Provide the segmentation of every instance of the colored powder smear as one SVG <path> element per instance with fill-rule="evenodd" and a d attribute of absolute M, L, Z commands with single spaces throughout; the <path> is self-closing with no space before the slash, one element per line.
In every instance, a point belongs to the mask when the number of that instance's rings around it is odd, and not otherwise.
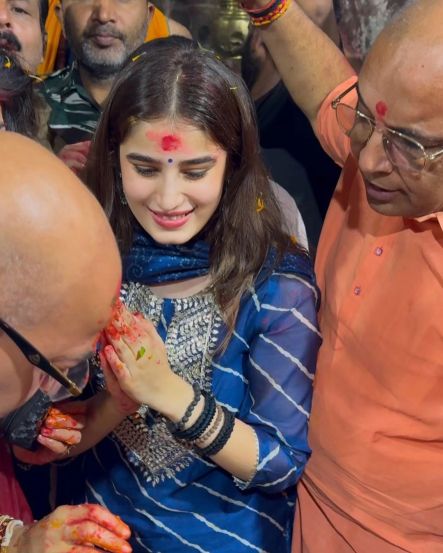
<path fill-rule="evenodd" d="M 385 102 L 381 101 L 378 101 L 376 105 L 376 112 L 379 117 L 384 118 L 386 115 L 388 111 L 388 108 Z"/>
<path fill-rule="evenodd" d="M 161 143 L 162 150 L 167 152 L 174 151 L 178 150 L 181 146 L 181 141 L 179 137 L 172 135 L 167 135 L 162 138 Z"/>
<path fill-rule="evenodd" d="M 106 328 L 105 332 L 112 340 L 116 341 L 124 338 L 134 343 L 141 335 L 140 330 L 135 323 L 134 319 L 128 318 L 128 316 L 125 317 L 124 313 L 125 309 L 123 304 L 120 299 L 115 301 L 112 318 L 110 322 Z"/>

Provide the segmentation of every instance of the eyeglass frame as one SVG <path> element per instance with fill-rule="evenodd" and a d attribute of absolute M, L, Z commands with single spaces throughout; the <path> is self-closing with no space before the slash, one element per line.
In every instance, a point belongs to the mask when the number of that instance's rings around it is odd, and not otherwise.
<path fill-rule="evenodd" d="M 66 388 L 73 397 L 77 397 L 81 395 L 82 391 L 76 384 L 59 369 L 54 365 L 43 355 L 25 338 L 17 331 L 1 318 L 0 319 L 0 327 L 14 343 L 28 361 L 33 365 L 54 379 L 65 388 Z"/>
<path fill-rule="evenodd" d="M 418 141 L 414 138 L 406 134 L 387 127 L 385 127 L 384 134 L 382 131 L 384 149 L 389 160 L 395 167 L 399 166 L 392 160 L 390 155 L 386 149 L 385 142 L 388 138 L 385 134 L 386 132 L 411 141 L 423 152 L 424 164 L 418 171 L 422 171 L 427 167 L 428 163 L 432 162 L 443 154 L 443 149 L 431 154 L 427 152 L 425 147 Z M 359 85 L 357 80 L 355 83 L 344 91 L 331 102 L 331 106 L 335 111 L 338 124 L 344 133 L 347 134 L 338 121 L 337 108 L 340 103 L 354 110 L 356 114 L 370 123 L 371 131 L 367 139 L 364 144 L 363 148 L 367 145 L 377 127 L 376 121 L 356 108 L 342 102 L 342 99 Z"/>

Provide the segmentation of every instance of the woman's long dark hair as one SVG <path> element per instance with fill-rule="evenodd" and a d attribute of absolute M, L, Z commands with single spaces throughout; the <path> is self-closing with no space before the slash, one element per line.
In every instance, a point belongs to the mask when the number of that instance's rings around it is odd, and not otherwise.
<path fill-rule="evenodd" d="M 32 137 L 35 136 L 37 129 L 36 117 L 33 105 L 33 79 L 25 73 L 13 56 L 0 49 L 0 102 L 3 120 L 6 130 L 12 131 Z"/>
<path fill-rule="evenodd" d="M 275 251 L 277 260 L 287 251 L 294 248 L 290 238 L 282 229 L 283 217 L 270 187 L 269 178 L 261 160 L 258 136 L 253 105 L 243 81 L 211 53 L 201 49 L 193 42 L 178 36 L 146 43 L 135 51 L 119 75 L 107 100 L 95 137 L 88 170 L 87 181 L 108 215 L 124 255 L 131 243 L 134 218 L 127 205 L 122 205 L 119 196 L 119 147 L 134 121 L 148 121 L 173 118 L 183 120 L 204 132 L 228 154 L 223 194 L 219 206 L 204 230 L 204 236 L 210 245 L 211 257 L 210 261 L 212 282 L 217 300 L 231 332 L 233 328 L 241 298 L 263 266 L 271 249 Z M 264 210 L 257 211 L 258 198 L 264 203 Z"/>

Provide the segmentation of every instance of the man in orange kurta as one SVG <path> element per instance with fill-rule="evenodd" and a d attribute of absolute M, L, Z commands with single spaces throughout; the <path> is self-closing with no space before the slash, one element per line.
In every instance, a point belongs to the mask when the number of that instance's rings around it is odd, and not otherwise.
<path fill-rule="evenodd" d="M 439 0 L 419 0 L 382 33 L 370 53 L 357 80 L 343 56 L 293 2 L 286 14 L 265 28 L 262 34 L 290 90 L 312 123 L 325 150 L 344 168 L 321 235 L 316 264 L 317 274 L 323 294 L 321 321 L 324 342 L 319 356 L 310 429 L 312 456 L 300 485 L 293 545 L 293 553 L 443 553 L 443 262 L 443 31 L 443 3 Z M 266 1 L 255 1 L 250 7 L 266 6 Z"/>

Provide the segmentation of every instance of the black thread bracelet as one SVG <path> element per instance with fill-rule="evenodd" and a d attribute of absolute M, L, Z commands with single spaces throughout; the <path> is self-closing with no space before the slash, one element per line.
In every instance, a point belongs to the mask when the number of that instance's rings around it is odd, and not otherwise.
<path fill-rule="evenodd" d="M 221 428 L 220 424 L 224 419 L 224 413 L 221 407 L 217 403 L 216 407 L 216 411 L 215 415 L 213 419 L 214 422 L 211 421 L 211 427 L 194 442 L 200 442 L 205 443 Z"/>
<path fill-rule="evenodd" d="M 195 441 L 207 430 L 214 416 L 216 409 L 216 402 L 212 394 L 207 394 L 203 391 L 202 393 L 205 400 L 205 404 L 202 412 L 196 421 L 190 428 L 180 431 L 173 432 L 174 436 L 179 439 L 189 441 Z"/>
<path fill-rule="evenodd" d="M 183 416 L 177 423 L 169 422 L 169 428 L 172 433 L 183 431 L 185 426 L 195 409 L 197 405 L 200 400 L 202 394 L 200 386 L 196 383 L 193 383 L 192 387 L 193 387 L 194 396 L 193 399 L 187 408 Z"/>
<path fill-rule="evenodd" d="M 197 448 L 197 450 L 201 456 L 211 457 L 215 455 L 221 451 L 225 446 L 229 440 L 231 436 L 234 429 L 235 423 L 235 415 L 231 412 L 225 407 L 222 407 L 224 414 L 224 421 L 221 429 L 217 436 L 210 445 L 204 448 Z"/>

